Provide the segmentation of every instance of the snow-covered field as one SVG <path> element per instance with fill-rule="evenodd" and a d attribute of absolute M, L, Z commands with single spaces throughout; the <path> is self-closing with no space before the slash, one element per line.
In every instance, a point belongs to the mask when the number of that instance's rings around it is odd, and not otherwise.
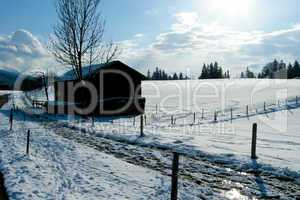
<path fill-rule="evenodd" d="M 203 109 L 208 112 L 212 112 L 215 110 L 222 110 L 233 108 L 245 110 L 245 106 L 248 105 L 252 108 L 263 104 L 263 102 L 272 103 L 277 103 L 277 100 L 284 100 L 288 97 L 295 98 L 296 95 L 300 95 L 300 80 L 264 79 L 234 79 L 224 80 L 198 80 L 176 81 L 149 81 L 143 82 L 143 96 L 147 97 L 147 109 L 149 113 L 154 112 L 156 103 L 162 112 L 174 113 L 193 112 L 199 112 Z"/>
<path fill-rule="evenodd" d="M 209 80 L 207 81 L 179 81 L 143 82 L 143 95 L 147 100 L 145 133 L 147 137 L 143 142 L 152 145 L 178 146 L 189 151 L 199 151 L 211 153 L 235 155 L 241 159 L 249 159 L 252 133 L 252 123 L 258 123 L 258 132 L 257 153 L 260 161 L 270 164 L 276 167 L 285 168 L 300 172 L 300 138 L 299 132 L 300 128 L 298 121 L 300 117 L 300 80 L 220 80 Z M 128 118 L 114 119 L 100 118 L 91 132 L 102 132 L 109 135 L 113 138 L 132 141 L 138 139 L 140 128 L 139 116 L 135 120 L 129 116 Z M 80 123 L 69 121 L 69 125 L 89 129 L 91 121 L 87 120 Z M 216 110 L 218 114 L 218 123 L 214 123 L 214 114 Z M 176 124 L 171 125 L 171 116 L 176 120 Z M 299 101 L 296 105 L 296 95 L 299 95 Z M 231 123 L 231 107 L 233 111 L 233 119 Z M 247 104 L 249 113 L 247 118 L 246 111 Z M 266 102 L 266 112 L 264 108 L 264 102 Z M 194 112 L 196 120 L 194 124 Z"/>
<path fill-rule="evenodd" d="M 11 102 L 2 108 L 0 134 L 3 139 L 0 143 L 1 155 L 0 168 L 4 175 L 10 196 L 14 199 L 147 199 L 169 199 L 170 176 L 166 176 L 150 157 L 159 153 L 150 153 L 148 147 L 161 149 L 168 151 L 177 151 L 186 155 L 198 157 L 204 161 L 220 167 L 224 170 L 240 172 L 239 184 L 247 183 L 249 177 L 248 172 L 252 170 L 253 162 L 250 157 L 252 123 L 258 123 L 257 153 L 258 159 L 255 166 L 266 175 L 270 184 L 273 178 L 277 180 L 287 180 L 291 179 L 296 191 L 300 191 L 300 126 L 298 122 L 300 118 L 300 80 L 209 80 L 207 81 L 178 81 L 144 82 L 142 90 L 146 99 L 145 128 L 144 126 L 145 137 L 140 139 L 140 117 L 130 117 L 116 118 L 100 117 L 95 119 L 95 126 L 92 127 L 91 119 L 83 119 L 76 117 L 42 115 L 39 121 L 28 120 L 25 124 L 21 112 L 14 132 L 8 132 L 8 112 Z M 208 194 L 216 198 L 239 199 L 251 199 L 259 196 L 252 186 L 236 186 L 229 181 L 218 186 L 219 190 L 211 192 L 212 188 L 196 185 L 191 181 L 183 184 L 180 190 L 181 199 L 197 199 Z M 131 160 L 130 164 L 105 153 L 97 151 L 90 146 L 103 142 L 104 138 L 113 141 L 140 146 L 139 154 L 152 162 L 150 169 L 146 163 Z M 35 132 L 30 157 L 24 156 L 25 146 L 25 133 L 27 129 L 31 129 Z M 17 94 L 14 103 L 23 108 L 27 109 L 31 106 L 25 102 L 22 94 Z M 43 91 L 39 93 L 31 93 L 32 98 L 44 98 Z M 268 189 L 273 193 L 280 191 L 285 184 L 276 189 L 263 188 L 268 194 Z M 169 163 L 169 159 L 159 155 L 159 160 L 165 160 Z M 72 135 L 70 130 L 82 131 Z M 112 149 L 117 152 L 120 147 L 116 146 Z M 229 190 L 222 188 L 228 183 Z M 176 121 L 171 125 L 171 116 Z M 258 184 L 257 190 L 261 190 L 262 186 Z M 296 193 L 291 190 L 282 193 Z M 193 176 L 203 176 L 193 172 Z M 217 122 L 213 121 L 216 112 Z M 248 116 L 245 112 L 248 105 Z M 62 137 L 56 134 L 61 131 Z M 257 183 L 255 176 L 252 182 Z M 295 102 L 298 94 L 299 102 Z M 183 171 L 189 172 L 187 168 Z"/>
<path fill-rule="evenodd" d="M 252 123 L 258 123 L 258 155 L 262 161 L 280 167 L 288 167 L 299 172 L 300 170 L 300 157 L 298 154 L 300 151 L 300 126 L 298 122 L 300 118 L 300 98 L 300 80 L 234 80 L 181 81 L 175 82 L 144 82 L 143 89 L 143 93 L 147 100 L 147 113 L 149 124 L 146 129 L 150 135 L 158 135 L 164 138 L 175 140 L 181 140 L 184 144 L 193 146 L 207 152 L 225 154 L 231 154 L 249 156 L 250 152 L 252 129 Z M 222 123 L 211 123 L 214 119 L 214 112 L 218 110 L 218 119 Z M 171 127 L 170 122 L 171 115 L 176 119 L 176 124 Z M 233 109 L 233 123 L 230 122 L 231 116 L 230 109 Z M 246 115 L 246 108 L 247 104 L 249 111 L 249 119 Z M 265 114 L 264 107 L 264 102 L 266 102 L 267 114 Z M 194 111 L 196 115 L 196 122 L 194 123 Z M 298 103 L 296 106 L 296 96 L 298 96 Z M 156 116 L 156 104 L 158 108 L 158 113 Z M 202 113 L 204 110 L 204 119 L 202 119 Z M 286 104 L 290 106 L 287 110 Z"/>
<path fill-rule="evenodd" d="M 257 150 L 260 160 L 278 167 L 300 171 L 300 159 L 297 155 L 300 149 L 300 137 L 299 133 L 300 127 L 297 122 L 300 118 L 300 80 L 262 79 L 232 79 L 228 80 L 199 80 L 177 81 L 143 81 L 142 90 L 143 96 L 146 97 L 146 120 L 145 131 L 148 143 L 172 144 L 179 141 L 182 146 L 190 146 L 191 149 L 205 152 L 223 154 L 232 154 L 249 158 L 253 123 L 258 123 L 258 145 Z M 139 136 L 139 117 L 135 118 L 136 123 L 133 127 L 133 117 L 113 119 L 113 125 L 111 118 L 98 118 L 93 131 L 102 130 L 107 134 L 111 133 L 115 137 L 121 137 L 129 140 Z M 31 95 L 35 98 L 44 98 L 44 93 L 42 92 Z M 213 123 L 216 111 L 218 123 Z M 177 122 L 171 126 L 171 117 Z M 249 118 L 246 114 L 246 106 L 248 106 Z M 81 125 L 84 129 L 86 126 L 83 121 Z M 231 108 L 233 119 L 231 124 Z M 50 98 L 53 93 L 50 89 Z M 297 95 L 299 100 L 296 105 Z M 75 124 L 70 121 L 70 125 Z M 263 109 L 266 104 L 266 110 Z"/>

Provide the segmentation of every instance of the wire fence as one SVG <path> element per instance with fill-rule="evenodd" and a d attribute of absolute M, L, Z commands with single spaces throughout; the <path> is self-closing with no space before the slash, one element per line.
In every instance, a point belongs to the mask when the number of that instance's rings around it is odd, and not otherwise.
<path fill-rule="evenodd" d="M 298 96 L 294 98 L 277 100 L 273 102 L 265 102 L 249 106 L 245 105 L 243 107 L 226 108 L 213 111 L 205 109 L 200 112 L 186 112 L 173 116 L 172 114 L 160 113 L 159 110 L 154 112 L 145 113 L 144 118 L 145 127 L 150 128 L 155 126 L 161 128 L 171 127 L 174 130 L 181 126 L 187 126 L 207 123 L 205 124 L 230 121 L 243 118 L 247 118 L 262 114 L 266 114 L 278 111 L 293 109 L 300 107 L 298 100 Z M 48 122 L 55 119 L 43 114 L 43 112 L 31 112 L 37 110 L 33 108 L 28 109 L 28 104 L 30 105 L 30 100 L 28 100 L 23 107 L 15 108 L 15 103 L 11 104 L 14 111 L 23 113 L 24 120 L 23 129 L 26 130 L 26 122 L 28 118 L 37 120 L 41 123 L 50 123 Z M 113 126 L 111 125 L 125 127 L 127 131 L 135 130 L 139 127 L 139 123 L 140 118 L 126 117 L 128 118 L 114 119 L 109 123 L 106 123 L 96 120 L 95 123 L 106 124 L 110 128 Z M 125 182 L 128 183 L 153 190 L 157 190 L 157 187 L 148 186 L 136 180 L 130 180 L 125 177 L 120 176 L 99 168 L 87 165 L 81 164 L 84 167 L 90 168 L 101 172 Z M 53 128 L 49 128 L 42 126 L 44 127 L 31 127 L 30 129 L 34 133 L 41 132 L 45 133 L 45 130 L 54 131 Z M 77 118 L 78 122 L 87 124 L 88 122 L 91 126 L 91 119 L 87 119 Z M 177 121 L 175 123 L 169 122 L 171 117 Z M 89 126 L 96 131 L 98 127 Z M 27 115 L 29 109 L 31 114 L 28 117 Z M 199 120 L 195 120 L 196 117 Z"/>

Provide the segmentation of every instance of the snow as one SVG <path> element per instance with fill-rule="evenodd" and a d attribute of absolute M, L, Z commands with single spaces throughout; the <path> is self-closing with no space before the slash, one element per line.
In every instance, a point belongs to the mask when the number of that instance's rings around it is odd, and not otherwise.
<path fill-rule="evenodd" d="M 168 199 L 170 195 L 170 190 L 171 180 L 169 176 L 163 175 L 159 172 L 146 168 L 134 165 L 116 158 L 114 156 L 103 153 L 87 146 L 72 142 L 72 140 L 65 139 L 57 135 L 54 130 L 45 128 L 41 122 L 34 117 L 34 113 L 38 113 L 38 110 L 34 110 L 32 117 L 18 111 L 14 112 L 14 121 L 13 131 L 9 131 L 9 122 L 10 108 L 13 102 L 8 102 L 0 111 L 0 156 L 0 170 L 4 175 L 8 195 L 10 199 L 32 200 L 41 199 L 104 199 Z M 196 184 L 182 181 L 179 184 L 179 197 L 182 199 L 194 199 L 207 193 L 211 193 L 209 188 L 200 187 Z M 14 103 L 18 106 L 25 106 L 27 102 L 22 100 L 24 96 L 20 93 L 15 94 Z M 26 155 L 26 148 L 27 130 L 31 130 L 30 139 L 30 150 L 29 155 Z M 224 190 L 224 193 L 217 194 L 213 197 L 218 199 L 227 194 Z M 48 120 L 43 120 L 46 124 Z"/>
<path fill-rule="evenodd" d="M 300 94 L 300 80 L 210 80 L 206 81 L 147 81 L 143 83 L 143 94 L 146 98 L 146 124 L 144 130 L 146 136 L 141 139 L 139 131 L 140 117 L 136 117 L 134 125 L 134 118 L 130 116 L 118 118 L 100 117 L 95 119 L 95 126 L 92 127 L 91 119 L 82 119 L 78 117 L 72 117 L 48 115 L 42 115 L 42 121 L 52 121 L 64 129 L 81 130 L 78 134 L 87 134 L 96 140 L 103 138 L 144 147 L 153 147 L 169 151 L 176 151 L 189 156 L 195 156 L 214 164 L 223 164 L 230 169 L 236 170 L 244 173 L 251 171 L 254 165 L 264 174 L 268 174 L 272 177 L 290 178 L 300 185 L 300 139 L 298 122 L 300 117 L 300 97 L 297 105 L 295 97 Z M 131 164 L 82 144 L 74 143 L 55 134 L 55 130 L 47 129 L 36 121 L 30 120 L 25 123 L 21 121 L 16 121 L 13 133 L 8 131 L 8 111 L 13 103 L 9 102 L 0 112 L 0 134 L 1 139 L 0 144 L 1 158 L 0 169 L 4 174 L 9 195 L 13 199 L 150 199 L 169 199 L 170 177 L 162 174 L 158 171 Z M 181 199 L 196 199 L 210 192 L 209 189 L 189 182 L 188 186 L 181 189 L 180 193 Z M 257 156 L 258 160 L 254 162 L 250 159 L 251 131 L 253 122 L 258 124 Z M 213 193 L 217 198 L 238 199 L 251 199 L 241 194 L 238 189 L 223 190 L 220 194 Z M 30 156 L 24 155 L 27 129 L 32 129 L 32 139 Z M 29 108 L 29 103 L 22 94 L 16 93 L 14 103 L 22 107 Z M 44 99 L 43 90 L 26 94 L 34 98 Z M 170 119 L 172 115 L 177 122 L 171 126 Z M 215 112 L 217 112 L 217 123 L 213 121 Z M 33 109 L 30 113 L 39 113 L 39 109 Z M 230 110 L 233 109 L 233 119 L 231 123 Z M 249 116 L 246 115 L 246 104 L 249 109 Z M 194 112 L 196 116 L 195 124 L 193 120 Z M 264 111 L 264 101 L 267 107 Z M 246 180 L 241 177 L 241 183 Z M 54 94 L 50 89 L 50 96 Z"/>
<path fill-rule="evenodd" d="M 203 107 L 206 112 L 218 110 L 224 110 L 230 108 L 245 110 L 245 106 L 248 105 L 252 107 L 263 104 L 263 102 L 272 103 L 277 103 L 277 100 L 284 100 L 288 97 L 294 97 L 299 94 L 300 89 L 299 80 L 264 79 L 234 79 L 224 80 L 221 79 L 217 80 L 198 80 L 176 81 L 144 81 L 142 87 L 143 95 L 147 100 L 147 111 L 151 113 L 155 111 L 155 107 L 157 104 L 161 112 L 165 113 L 182 114 L 188 112 L 201 112 Z"/>
<path fill-rule="evenodd" d="M 251 139 L 251 122 L 262 116 L 258 116 L 248 120 L 244 119 L 236 120 L 232 124 L 228 122 L 210 125 L 206 128 L 196 127 L 199 125 L 194 125 L 190 128 L 179 128 L 182 133 L 179 132 L 178 129 L 172 127 L 169 129 L 157 127 L 149 128 L 150 124 L 144 128 L 146 137 L 140 139 L 139 126 L 132 127 L 132 123 L 114 121 L 113 124 L 108 122 L 95 123 L 95 127 L 91 127 L 91 121 L 68 121 L 65 126 L 88 133 L 95 137 L 100 137 L 111 139 L 117 141 L 148 147 L 152 147 L 179 152 L 183 154 L 204 157 L 212 163 L 228 163 L 228 166 L 246 171 L 252 166 L 252 160 L 250 159 Z M 298 154 L 299 150 L 299 136 L 295 136 L 279 132 L 272 132 L 273 129 L 265 125 L 260 125 L 259 129 L 257 145 L 257 152 L 261 169 L 268 173 L 272 173 L 277 176 L 278 174 L 290 176 L 297 179 L 300 178 L 300 162 Z M 297 125 L 294 121 L 290 123 L 288 131 L 293 130 L 291 134 L 297 134 Z M 300 115 L 300 110 L 297 110 L 297 114 Z M 223 132 L 218 132 L 222 128 Z M 135 124 L 139 124 L 138 120 Z M 276 139 L 274 135 L 278 136 Z"/>
<path fill-rule="evenodd" d="M 0 169 L 4 173 L 5 181 L 5 185 L 10 199 L 26 199 L 30 200 L 39 199 L 138 199 L 166 199 L 170 196 L 169 191 L 171 181 L 169 177 L 162 175 L 158 172 L 148 169 L 130 164 L 114 157 L 100 152 L 88 147 L 77 144 L 56 135 L 50 130 L 45 130 L 36 122 L 28 121 L 24 124 L 21 120 L 15 122 L 14 131 L 10 132 L 7 129 L 7 111 L 2 111 L 0 115 L 1 121 L 0 138 L 1 136 L 0 147 L 1 156 Z M 184 198 L 194 199 L 193 195 L 198 195 L 201 190 L 198 192 L 192 192 L 196 187 L 184 187 L 179 194 Z M 26 129 L 32 130 L 31 134 L 30 155 L 25 155 L 26 139 Z M 19 118 L 24 118 L 20 114 Z"/>
<path fill-rule="evenodd" d="M 161 146 L 190 147 L 186 149 L 215 154 L 234 155 L 248 159 L 250 154 L 252 123 L 258 123 L 258 141 L 257 152 L 260 160 L 275 167 L 286 168 L 300 172 L 300 159 L 297 155 L 300 149 L 299 125 L 296 123 L 300 116 L 299 105 L 300 107 L 300 80 L 258 79 L 231 79 L 229 80 L 207 80 L 169 81 L 144 81 L 142 87 L 143 95 L 146 99 L 146 123 L 144 131 L 147 137 L 140 143 L 150 145 Z M 68 126 L 75 126 L 80 129 L 88 129 L 86 131 L 118 140 L 137 143 L 139 135 L 139 116 L 134 127 L 132 117 L 112 119 L 108 118 L 98 118 L 93 129 L 89 128 L 91 122 L 87 121 L 80 124 L 67 120 Z M 218 123 L 213 123 L 214 112 L 217 112 Z M 230 109 L 233 109 L 233 123 L 230 122 Z M 176 124 L 171 126 L 171 115 L 176 120 Z M 248 105 L 249 117 L 246 116 L 246 105 Z M 193 122 L 193 112 L 196 116 L 196 123 Z M 44 97 L 43 92 L 40 92 L 37 96 Z M 298 106 L 295 98 L 299 95 Z M 264 111 L 264 101 L 268 110 Z M 289 105 L 288 110 L 285 104 Z"/>
<path fill-rule="evenodd" d="M 293 170 L 300 171 L 300 158 L 298 154 L 300 151 L 300 139 L 299 130 L 300 126 L 297 122 L 300 118 L 300 98 L 296 106 L 295 97 L 300 95 L 300 80 L 244 80 L 234 79 L 232 80 L 179 81 L 177 82 L 144 82 L 143 89 L 143 93 L 147 100 L 147 113 L 150 125 L 146 128 L 147 134 L 151 134 L 159 135 L 160 138 L 164 138 L 181 141 L 185 144 L 195 146 L 204 151 L 212 153 L 225 154 L 232 154 L 245 156 L 249 156 L 251 141 L 251 132 L 253 123 L 258 123 L 258 144 L 257 151 L 260 160 L 278 167 L 287 167 Z M 221 123 L 212 123 L 215 110 L 219 111 L 218 115 L 218 119 Z M 176 120 L 176 125 L 170 127 L 170 117 L 172 114 Z M 230 109 L 233 108 L 233 117 L 237 118 L 230 124 Z M 158 120 L 155 120 L 156 114 L 156 103 L 159 109 Z M 193 125 L 193 112 L 196 112 L 196 125 Z M 249 118 L 246 117 L 246 105 L 249 105 Z M 265 101 L 268 109 L 266 115 L 263 106 Z M 286 110 L 285 99 L 289 99 L 288 104 L 290 107 Z M 202 109 L 204 109 L 204 115 L 205 119 L 202 120 Z M 150 122 L 152 113 L 154 115 L 153 122 Z"/>
<path fill-rule="evenodd" d="M 287 168 L 293 171 L 300 172 L 300 159 L 298 155 L 300 148 L 299 124 L 297 122 L 300 117 L 300 99 L 297 105 L 295 99 L 300 90 L 299 80 L 241 80 L 219 81 L 205 81 L 154 82 L 145 82 L 143 86 L 143 94 L 147 97 L 145 134 L 147 138 L 139 139 L 140 123 L 140 117 L 135 118 L 135 126 L 133 117 L 110 119 L 112 118 L 102 118 L 96 119 L 95 127 L 91 128 L 91 120 L 83 120 L 79 125 L 77 120 L 73 121 L 65 118 L 59 120 L 65 120 L 66 126 L 79 129 L 93 134 L 97 137 L 104 137 L 120 141 L 142 145 L 171 149 L 181 149 L 186 152 L 193 153 L 207 153 L 233 157 L 233 155 L 242 160 L 249 160 L 250 153 L 253 122 L 258 124 L 257 154 L 261 162 L 280 168 Z M 188 95 L 173 91 L 172 87 L 176 85 L 179 91 L 187 93 L 188 88 L 196 88 L 198 84 L 210 86 L 200 91 L 203 98 L 192 99 L 186 98 Z M 235 83 L 225 92 L 226 98 L 218 90 L 226 85 L 231 85 L 231 82 Z M 211 92 L 209 88 L 214 87 L 219 95 L 203 95 Z M 213 122 L 214 110 L 218 110 L 218 123 Z M 171 115 L 176 119 L 176 124 L 171 126 Z M 233 121 L 230 120 L 230 108 L 233 108 Z M 257 97 L 254 102 L 250 99 L 249 93 Z M 246 116 L 246 105 L 249 105 L 249 117 Z M 195 111 L 197 121 L 193 124 L 193 115 Z M 202 119 L 202 108 L 205 108 L 204 119 Z M 263 103 L 266 102 L 267 108 L 264 112 Z M 257 91 L 266 95 L 255 95 Z M 287 109 L 285 98 L 289 99 Z M 156 104 L 158 104 L 158 114 L 156 114 Z M 265 89 L 256 91 L 256 87 Z M 221 101 L 225 98 L 225 103 Z M 193 105 L 193 102 L 199 106 Z"/>

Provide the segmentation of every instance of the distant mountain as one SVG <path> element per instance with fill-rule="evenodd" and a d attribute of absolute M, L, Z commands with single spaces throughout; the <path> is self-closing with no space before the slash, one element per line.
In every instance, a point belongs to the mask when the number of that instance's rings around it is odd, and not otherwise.
<path fill-rule="evenodd" d="M 5 68 L 6 69 L 0 69 L 0 90 L 13 90 L 13 87 L 16 80 L 19 75 L 19 73 L 17 71 Z"/>

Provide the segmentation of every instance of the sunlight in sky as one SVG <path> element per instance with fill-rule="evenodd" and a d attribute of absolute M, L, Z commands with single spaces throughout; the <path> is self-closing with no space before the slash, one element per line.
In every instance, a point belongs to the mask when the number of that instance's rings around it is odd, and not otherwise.
<path fill-rule="evenodd" d="M 211 9 L 216 11 L 223 15 L 230 16 L 241 16 L 250 14 L 251 10 L 252 11 L 254 0 L 211 0 L 209 4 L 211 4 L 209 6 Z"/>
<path fill-rule="evenodd" d="M 182 71 L 187 65 L 196 76 L 201 73 L 203 63 L 209 63 L 217 61 L 235 75 L 240 76 L 240 72 L 245 70 L 246 65 L 258 72 L 261 67 L 277 58 L 278 61 L 283 60 L 287 63 L 299 60 L 300 50 L 298 41 L 300 41 L 300 15 L 299 10 L 300 0 L 190 0 L 186 1 L 180 0 L 158 0 L 144 1 L 128 0 L 116 1 L 102 0 L 99 10 L 106 21 L 104 41 L 113 41 L 120 45 L 122 52 L 118 59 L 129 65 L 136 66 L 145 72 L 149 69 L 154 71 L 156 67 L 161 67 L 171 72 Z M 20 71 L 42 66 L 61 67 L 50 56 L 47 48 L 54 26 L 58 20 L 55 8 L 54 0 L 32 0 L 28 1 L 16 0 L 1 1 L 0 11 L 0 68 L 13 67 Z"/>

